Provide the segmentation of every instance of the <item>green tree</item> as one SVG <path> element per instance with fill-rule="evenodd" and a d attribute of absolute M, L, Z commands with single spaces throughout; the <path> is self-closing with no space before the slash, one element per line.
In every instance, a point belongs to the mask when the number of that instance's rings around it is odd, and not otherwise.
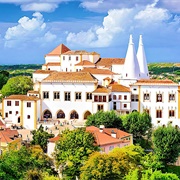
<path fill-rule="evenodd" d="M 125 130 L 126 131 L 132 134 L 133 134 L 134 142 L 139 144 L 144 148 L 145 148 L 150 145 L 148 144 L 149 140 L 149 139 L 151 136 L 152 129 L 151 118 L 148 113 L 145 112 L 141 113 L 137 112 L 133 112 L 124 116 L 122 116 L 123 122 L 123 126 Z M 146 139 L 143 138 L 146 137 Z"/>
<path fill-rule="evenodd" d="M 5 85 L 9 78 L 9 72 L 5 71 L 0 71 L 0 89 L 2 89 L 3 85 Z"/>
<path fill-rule="evenodd" d="M 18 76 L 10 78 L 7 82 L 3 87 L 1 91 L 3 97 L 8 96 L 14 94 L 26 94 L 28 90 L 32 90 L 33 88 L 33 83 L 31 79 L 32 78 L 30 78 L 26 76 Z"/>
<path fill-rule="evenodd" d="M 80 169 L 81 167 L 91 154 L 96 151 L 99 151 L 99 147 L 95 146 L 95 141 L 94 136 L 90 133 L 85 131 L 85 128 L 79 128 L 72 131 L 68 130 L 63 131 L 58 142 L 57 142 L 55 150 L 55 154 L 54 154 L 58 169 L 65 179 L 74 179 L 80 175 Z"/>
<path fill-rule="evenodd" d="M 44 128 L 41 124 L 40 126 L 37 130 L 33 130 L 32 132 L 33 136 L 33 138 L 31 142 L 32 145 L 40 145 L 44 152 L 47 152 L 47 147 L 48 139 L 54 137 L 54 134 L 50 134 L 44 130 Z"/>
<path fill-rule="evenodd" d="M 177 159 L 179 155 L 180 151 L 180 131 L 179 129 L 174 127 L 170 125 L 166 126 L 168 127 L 158 127 L 153 133 L 153 139 L 152 137 L 154 148 L 155 153 L 160 161 L 162 161 L 164 165 L 167 165 L 169 163 L 174 163 Z"/>
<path fill-rule="evenodd" d="M 101 125 L 103 125 L 107 128 L 117 128 L 122 129 L 123 125 L 122 127 L 122 121 L 120 117 L 114 112 L 116 111 L 105 111 L 107 112 L 102 111 L 98 111 L 98 112 L 89 116 L 88 117 L 86 122 L 86 126 L 90 126 L 92 125 L 98 127 Z"/>
<path fill-rule="evenodd" d="M 81 172 L 80 179 L 85 180 L 105 180 L 103 179 L 110 180 L 114 180 L 123 179 L 125 176 L 129 171 L 137 168 L 137 167 L 141 168 L 140 161 L 140 160 L 144 153 L 143 149 L 139 146 L 136 146 L 132 145 L 132 146 L 121 148 L 116 148 L 107 154 L 104 154 L 97 152 L 90 156 L 90 158 L 86 161 L 84 165 L 81 169 Z"/>
<path fill-rule="evenodd" d="M 0 179 L 7 180 L 22 180 L 27 176 L 27 172 L 31 172 L 35 170 L 41 171 L 42 172 L 46 172 L 49 174 L 57 174 L 52 167 L 53 164 L 51 159 L 46 155 L 43 153 L 42 149 L 38 146 L 34 146 L 29 148 L 23 147 L 19 150 L 13 150 L 5 152 L 0 158 Z"/>

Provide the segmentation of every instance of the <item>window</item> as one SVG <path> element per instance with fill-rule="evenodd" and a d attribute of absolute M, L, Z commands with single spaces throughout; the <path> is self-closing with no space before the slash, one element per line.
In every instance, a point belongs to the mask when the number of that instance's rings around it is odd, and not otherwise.
<path fill-rule="evenodd" d="M 27 102 L 27 107 L 31 107 L 31 102 Z"/>
<path fill-rule="evenodd" d="M 49 99 L 49 92 L 48 91 L 44 91 L 43 94 L 43 98 L 45 99 Z"/>
<path fill-rule="evenodd" d="M 120 94 L 118 98 L 120 100 L 122 100 L 122 96 Z"/>
<path fill-rule="evenodd" d="M 99 96 L 95 95 L 94 98 L 94 102 L 106 102 L 106 96 Z"/>
<path fill-rule="evenodd" d="M 150 100 L 150 96 L 149 93 L 145 93 L 144 96 L 144 101 L 149 101 Z"/>
<path fill-rule="evenodd" d="M 116 100 L 116 95 L 113 95 L 113 99 Z"/>
<path fill-rule="evenodd" d="M 162 102 L 162 94 L 157 94 L 156 98 L 156 102 Z"/>
<path fill-rule="evenodd" d="M 103 105 L 97 105 L 97 107 L 98 111 L 103 110 Z"/>
<path fill-rule="evenodd" d="M 64 100 L 66 101 L 70 101 L 71 100 L 70 93 L 71 92 L 65 92 L 64 96 L 65 94 Z"/>
<path fill-rule="evenodd" d="M 110 146 L 109 148 L 110 152 L 113 148 L 114 150 L 114 146 Z"/>
<path fill-rule="evenodd" d="M 151 114 L 150 113 L 149 109 L 144 109 L 144 113 L 145 111 L 147 114 Z"/>
<path fill-rule="evenodd" d="M 69 56 L 69 60 L 71 60 L 71 56 Z"/>
<path fill-rule="evenodd" d="M 19 106 L 19 101 L 15 101 L 15 106 Z"/>
<path fill-rule="evenodd" d="M 81 100 L 81 93 L 79 92 L 77 93 L 75 93 L 75 99 L 77 100 Z"/>
<path fill-rule="evenodd" d="M 63 56 L 63 60 L 65 60 L 65 56 Z"/>
<path fill-rule="evenodd" d="M 16 115 L 20 112 L 16 111 Z"/>
<path fill-rule="evenodd" d="M 162 118 L 162 110 L 157 110 L 156 113 L 156 118 Z"/>
<path fill-rule="evenodd" d="M 76 56 L 76 60 L 77 62 L 79 58 L 77 57 L 79 56 Z"/>
<path fill-rule="evenodd" d="M 9 114 L 12 114 L 12 111 L 9 111 Z"/>
<path fill-rule="evenodd" d="M 27 119 L 30 119 L 30 115 L 27 115 Z"/>
<path fill-rule="evenodd" d="M 8 113 L 5 113 L 5 117 L 7 118 L 8 117 Z"/>
<path fill-rule="evenodd" d="M 116 102 L 113 102 L 113 110 L 116 110 L 118 108 L 116 106 Z"/>
<path fill-rule="evenodd" d="M 127 100 L 127 95 L 124 95 L 124 100 Z"/>
<path fill-rule="evenodd" d="M 60 93 L 58 92 L 54 92 L 54 99 L 60 99 Z"/>
<path fill-rule="evenodd" d="M 124 104 L 123 107 L 126 108 L 127 108 L 127 104 Z"/>
<path fill-rule="evenodd" d="M 169 94 L 169 101 L 175 101 L 175 94 Z"/>
<path fill-rule="evenodd" d="M 7 101 L 7 106 L 11 106 L 11 101 Z"/>
<path fill-rule="evenodd" d="M 132 94 L 131 97 L 131 101 L 133 102 L 137 102 L 138 100 L 138 95 Z"/>
<path fill-rule="evenodd" d="M 169 117 L 175 117 L 175 111 L 173 110 L 169 110 Z"/>
<path fill-rule="evenodd" d="M 88 100 L 92 100 L 92 93 L 87 93 L 86 96 L 87 101 Z"/>

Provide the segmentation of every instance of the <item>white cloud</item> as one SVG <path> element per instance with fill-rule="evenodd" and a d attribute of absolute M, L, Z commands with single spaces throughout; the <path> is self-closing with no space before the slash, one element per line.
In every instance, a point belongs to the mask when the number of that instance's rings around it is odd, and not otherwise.
<path fill-rule="evenodd" d="M 151 33 L 151 31 L 156 32 L 157 36 L 160 29 L 165 29 L 161 34 L 166 36 L 171 32 L 178 32 L 179 18 L 178 16 L 174 18 L 167 9 L 159 8 L 156 7 L 158 0 L 154 0 L 153 3 L 146 6 L 137 6 L 134 8 L 129 8 L 109 10 L 107 15 L 103 21 L 102 26 L 96 27 L 92 27 L 88 30 L 77 33 L 70 32 L 67 36 L 67 43 L 72 46 L 76 47 L 76 45 L 80 46 L 81 45 L 88 47 L 105 47 L 110 46 L 113 42 L 117 42 L 117 38 L 123 35 L 127 35 L 134 32 L 140 34 L 143 32 L 147 33 Z M 118 41 L 120 41 L 120 37 L 119 39 Z"/>
<path fill-rule="evenodd" d="M 21 9 L 24 11 L 33 11 L 48 12 L 53 12 L 58 6 L 57 4 L 53 3 L 29 3 L 31 4 L 27 4 L 21 5 Z"/>
<path fill-rule="evenodd" d="M 33 14 L 33 18 L 31 19 L 25 16 L 20 19 L 19 18 L 18 25 L 8 28 L 8 31 L 7 29 L 4 39 L 5 37 L 5 46 L 8 47 L 12 47 L 21 44 L 21 46 L 26 46 L 28 43 L 32 42 L 36 42 L 37 37 L 41 39 L 41 40 L 43 39 L 46 41 L 51 41 L 55 39 L 55 35 L 54 35 L 46 30 L 46 23 L 44 23 L 44 20 L 42 14 L 38 12 L 37 12 Z"/>

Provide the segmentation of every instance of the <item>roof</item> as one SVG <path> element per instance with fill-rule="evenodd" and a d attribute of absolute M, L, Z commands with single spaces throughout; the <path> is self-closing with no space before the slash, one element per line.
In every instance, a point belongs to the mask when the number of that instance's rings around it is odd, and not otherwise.
<path fill-rule="evenodd" d="M 111 91 L 114 92 L 131 92 L 129 87 L 124 86 L 119 84 L 110 84 Z"/>
<path fill-rule="evenodd" d="M 171 80 L 167 79 L 163 80 L 155 79 L 142 79 L 140 80 L 139 80 L 135 83 L 132 85 L 179 85 Z"/>
<path fill-rule="evenodd" d="M 57 142 L 60 138 L 59 134 L 58 136 L 48 139 L 49 142 Z"/>
<path fill-rule="evenodd" d="M 109 93 L 111 91 L 109 89 L 103 86 L 99 85 L 97 87 L 93 92 L 94 93 Z"/>
<path fill-rule="evenodd" d="M 48 77 L 43 80 L 43 82 L 97 82 L 97 79 L 91 74 L 87 72 L 83 72 L 81 71 L 79 72 L 57 72 L 51 73 Z"/>
<path fill-rule="evenodd" d="M 86 127 L 86 131 L 88 131 L 92 133 L 94 135 L 97 145 L 101 146 L 111 144 L 119 143 L 124 142 L 121 138 L 126 137 L 132 135 L 128 133 L 127 133 L 116 128 L 103 128 L 103 130 L 104 131 L 100 132 L 99 128 L 98 128 L 94 126 L 88 126 L 90 127 Z M 111 135 L 112 129 L 116 134 L 116 138 L 112 137 Z"/>
<path fill-rule="evenodd" d="M 40 74 L 49 74 L 53 72 L 57 72 L 53 70 L 43 70 L 39 69 L 37 70 L 33 73 Z"/>
<path fill-rule="evenodd" d="M 63 53 L 63 55 L 100 55 L 98 53 L 94 52 L 88 52 L 84 50 L 70 50 L 68 51 Z"/>
<path fill-rule="evenodd" d="M 58 56 L 68 51 L 70 51 L 70 49 L 63 44 L 61 44 L 58 46 L 49 53 L 45 56 Z"/>
<path fill-rule="evenodd" d="M 5 127 L 5 125 L 2 121 L 1 119 L 0 121 L 0 127 Z"/>
<path fill-rule="evenodd" d="M 80 62 L 75 65 L 76 66 L 95 66 L 95 64 L 87 60 L 84 60 Z"/>
<path fill-rule="evenodd" d="M 125 60 L 124 58 L 100 58 L 100 60 L 95 64 L 98 66 L 104 66 L 109 67 L 113 65 L 113 64 L 117 64 L 122 65 L 124 64 Z"/>
<path fill-rule="evenodd" d="M 44 66 L 60 66 L 60 62 L 49 62 L 43 65 Z"/>
<path fill-rule="evenodd" d="M 40 94 L 39 93 L 38 91 L 30 90 L 29 89 L 28 93 Z"/>
<path fill-rule="evenodd" d="M 18 131 L 16 130 L 12 130 L 9 128 L 5 128 L 5 129 L 0 131 L 0 140 L 1 142 L 5 142 L 8 143 L 14 141 L 10 138 L 14 138 L 16 136 L 17 138 L 18 134 Z"/>
<path fill-rule="evenodd" d="M 20 100 L 24 100 L 31 101 L 35 101 L 39 100 L 39 98 L 35 96 L 19 95 L 11 95 L 3 99 L 9 99 L 13 100 L 11 99 Z"/>
<path fill-rule="evenodd" d="M 110 75 L 115 75 L 115 73 L 107 69 L 103 69 L 91 68 L 85 68 L 80 72 L 90 72 L 92 74 L 97 74 Z"/>

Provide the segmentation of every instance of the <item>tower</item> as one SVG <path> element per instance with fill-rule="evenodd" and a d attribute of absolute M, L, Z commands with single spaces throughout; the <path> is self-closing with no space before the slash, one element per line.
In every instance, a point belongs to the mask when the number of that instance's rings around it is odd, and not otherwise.
<path fill-rule="evenodd" d="M 128 48 L 127 51 L 124 65 L 123 70 L 122 78 L 125 79 L 138 79 L 142 78 L 140 76 L 140 70 L 137 58 L 135 49 L 133 41 L 132 35 L 130 35 Z"/>
<path fill-rule="evenodd" d="M 148 68 L 147 64 L 146 57 L 145 53 L 144 48 L 142 37 L 142 35 L 140 35 L 139 41 L 139 45 L 137 53 L 137 57 L 140 69 L 140 75 L 141 79 L 149 79 L 149 75 Z"/>

